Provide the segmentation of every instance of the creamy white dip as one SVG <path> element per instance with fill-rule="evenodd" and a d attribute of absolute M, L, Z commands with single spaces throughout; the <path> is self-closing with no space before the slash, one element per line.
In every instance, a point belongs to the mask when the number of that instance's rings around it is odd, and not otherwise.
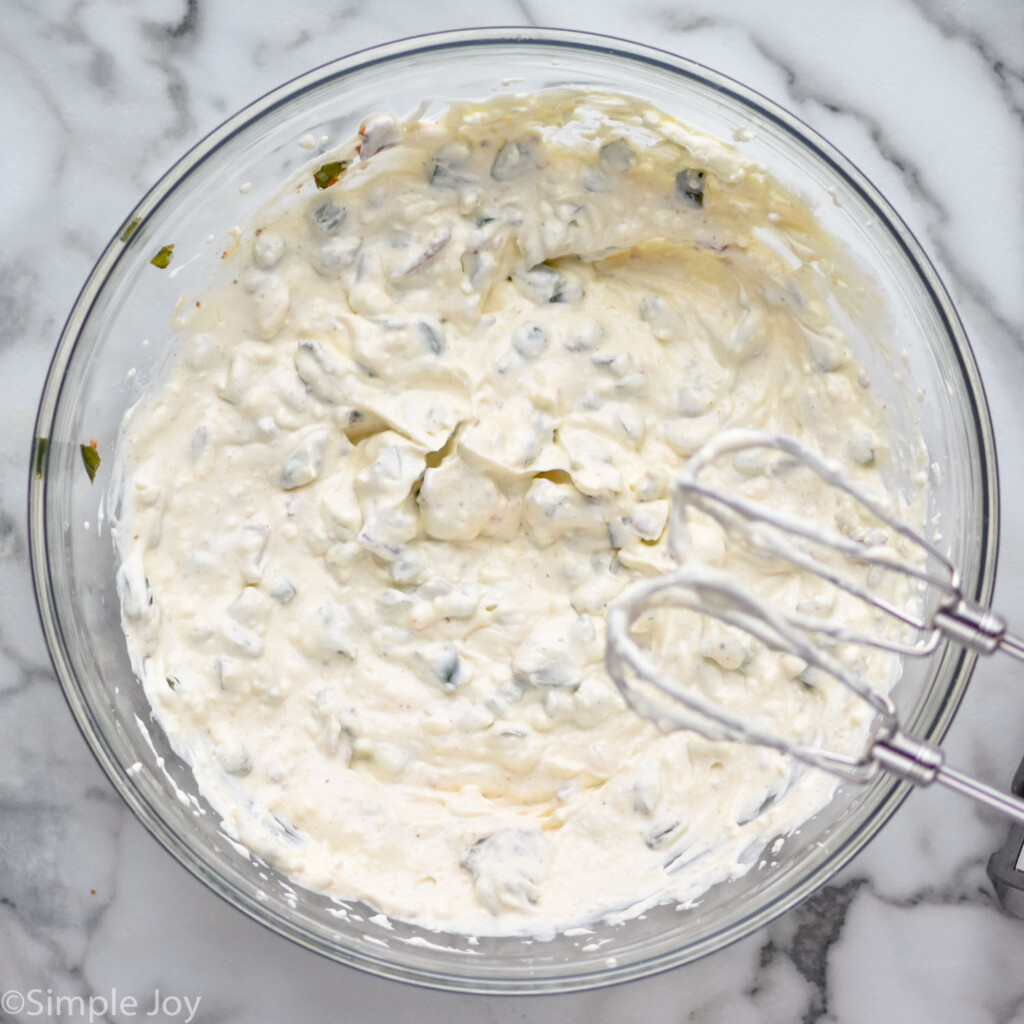
<path fill-rule="evenodd" d="M 685 128 L 633 99 L 562 92 L 451 106 L 439 119 L 377 117 L 321 163 L 348 162 L 322 191 L 308 172 L 299 189 L 257 215 L 225 278 L 180 322 L 182 357 L 125 421 L 121 459 L 127 487 L 117 536 L 123 617 L 130 653 L 158 720 L 235 838 L 303 885 L 432 927 L 472 933 L 541 932 L 664 900 L 693 901 L 715 883 L 745 873 L 769 841 L 792 830 L 827 803 L 835 782 L 767 750 L 661 733 L 627 708 L 604 669 L 605 608 L 630 582 L 675 566 L 666 541 L 669 483 L 692 451 L 726 425 L 777 429 L 845 460 L 853 478 L 875 483 L 890 456 L 886 422 L 832 312 L 855 301 L 840 253 L 800 202 L 725 144 Z M 740 686 L 746 705 L 849 751 L 864 740 L 867 709 L 796 682 L 803 665 L 753 653 L 712 622 L 674 635 L 670 619 L 652 645 L 706 688 Z M 772 599 L 797 604 L 822 600 L 819 582 L 788 572 L 768 583 Z M 711 525 L 693 525 L 702 559 L 750 574 Z M 813 487 L 792 498 L 815 517 L 856 516 Z M 728 466 L 757 493 L 758 464 Z M 880 657 L 866 668 L 891 683 L 897 667 Z"/>

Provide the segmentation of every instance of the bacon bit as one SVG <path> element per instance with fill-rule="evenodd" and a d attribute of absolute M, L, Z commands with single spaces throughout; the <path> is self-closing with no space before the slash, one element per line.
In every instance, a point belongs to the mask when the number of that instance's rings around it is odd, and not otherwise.
<path fill-rule="evenodd" d="M 390 275 L 391 280 L 398 280 L 414 272 L 431 260 L 443 249 L 450 239 L 451 233 L 449 229 L 443 227 L 435 235 L 423 251 L 416 256 L 406 261 L 394 269 Z"/>

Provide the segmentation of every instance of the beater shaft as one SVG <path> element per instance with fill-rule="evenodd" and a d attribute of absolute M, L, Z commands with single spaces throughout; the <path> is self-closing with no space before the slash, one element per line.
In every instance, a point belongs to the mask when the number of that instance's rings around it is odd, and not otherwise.
<path fill-rule="evenodd" d="M 946 765 L 942 751 L 898 731 L 887 738 L 876 740 L 869 754 L 884 769 L 916 785 L 923 787 L 938 783 L 989 807 L 999 811 L 1024 824 L 1024 800 L 992 788 Z"/>
<path fill-rule="evenodd" d="M 950 606 L 939 608 L 934 615 L 933 624 L 946 637 L 962 646 L 986 655 L 1000 650 L 1024 661 L 1024 641 L 1007 633 L 1007 625 L 1002 616 L 962 596 Z"/>

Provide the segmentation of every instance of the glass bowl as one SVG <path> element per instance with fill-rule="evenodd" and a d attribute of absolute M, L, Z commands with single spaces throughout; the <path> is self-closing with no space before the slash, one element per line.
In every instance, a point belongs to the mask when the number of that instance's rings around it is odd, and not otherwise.
<path fill-rule="evenodd" d="M 985 604 L 993 586 L 999 515 L 995 452 L 984 393 L 964 331 L 934 270 L 907 228 L 866 178 L 822 139 L 779 107 L 733 81 L 679 57 L 619 40 L 560 31 L 497 29 L 449 33 L 398 42 L 338 60 L 275 90 L 222 125 L 171 168 L 128 217 L 98 261 L 73 308 L 52 361 L 39 409 L 30 478 L 31 558 L 36 596 L 49 650 L 72 712 L 106 774 L 140 820 L 179 861 L 226 900 L 269 928 L 319 953 L 378 975 L 450 990 L 500 992 L 568 991 L 629 980 L 692 961 L 756 930 L 800 902 L 844 866 L 894 812 L 908 789 L 883 777 L 863 788 L 841 786 L 831 804 L 786 841 L 777 856 L 735 881 L 717 886 L 690 910 L 661 906 L 622 924 L 593 923 L 587 934 L 562 934 L 550 940 L 448 936 L 396 921 L 388 928 L 370 919 L 373 912 L 295 887 L 230 840 L 150 714 L 148 703 L 130 668 L 120 624 L 113 548 L 107 527 L 114 451 L 123 414 L 173 351 L 170 317 L 181 294 L 199 292 L 219 258 L 230 229 L 274 194 L 283 179 L 315 157 L 296 143 L 305 135 L 341 142 L 373 111 L 411 112 L 424 97 L 469 98 L 567 85 L 600 88 L 641 96 L 670 114 L 722 139 L 744 138 L 743 151 L 812 204 L 823 224 L 873 276 L 887 306 L 895 342 L 888 351 L 858 353 L 906 429 L 919 428 L 938 470 L 930 484 L 931 511 L 941 514 L 946 550 L 963 571 L 965 593 Z M 946 648 L 931 660 L 909 665 L 897 693 L 904 723 L 912 734 L 937 742 L 947 729 L 970 676 L 974 657 Z M 94 440 L 103 459 L 93 484 L 84 470 L 80 446 Z M 149 265 L 154 253 L 171 241 L 177 246 L 171 272 Z"/>

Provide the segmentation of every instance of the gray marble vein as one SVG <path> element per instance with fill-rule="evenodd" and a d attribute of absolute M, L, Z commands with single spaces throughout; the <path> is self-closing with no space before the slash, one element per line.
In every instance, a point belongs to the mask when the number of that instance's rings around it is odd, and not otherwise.
<path fill-rule="evenodd" d="M 519 23 L 532 26 L 536 26 L 542 24 L 536 18 L 525 0 L 516 0 L 515 6 L 518 10 L 521 16 Z"/>

